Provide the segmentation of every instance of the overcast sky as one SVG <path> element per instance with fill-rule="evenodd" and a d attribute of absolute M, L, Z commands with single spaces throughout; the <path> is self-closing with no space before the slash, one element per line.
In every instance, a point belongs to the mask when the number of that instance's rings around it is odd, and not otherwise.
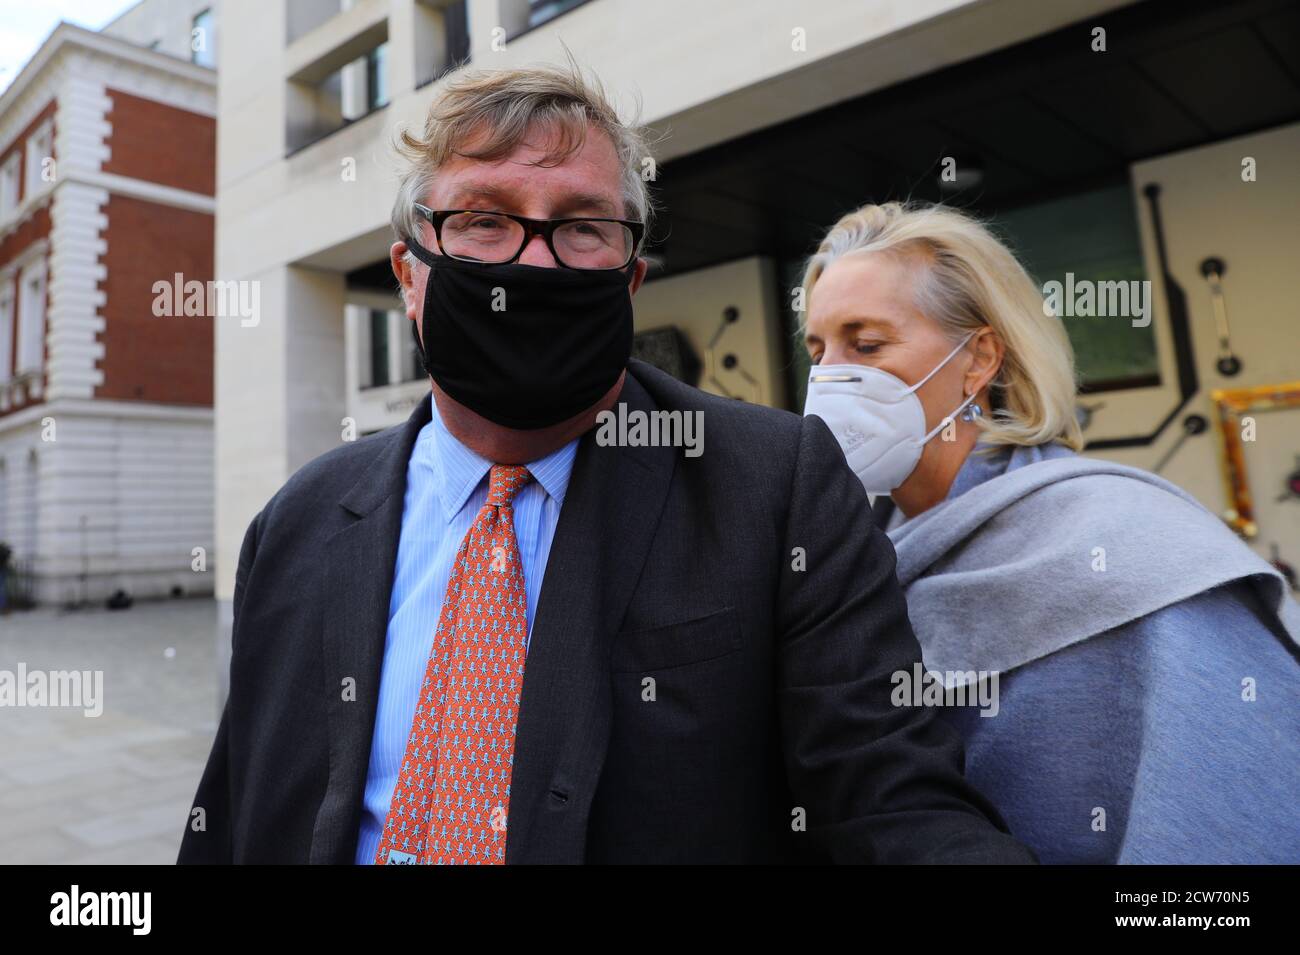
<path fill-rule="evenodd" d="M 122 12 L 135 4 L 136 0 L 0 0 L 0 93 L 8 86 L 52 31 L 61 19 L 97 31 Z"/>

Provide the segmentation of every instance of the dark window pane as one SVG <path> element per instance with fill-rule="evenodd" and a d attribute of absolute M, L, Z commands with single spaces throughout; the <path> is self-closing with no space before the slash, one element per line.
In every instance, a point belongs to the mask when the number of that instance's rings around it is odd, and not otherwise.
<path fill-rule="evenodd" d="M 466 5 L 463 1 L 455 3 L 443 8 L 444 24 L 446 40 L 446 59 L 449 68 L 468 59 L 470 54 L 470 43 Z"/>
<path fill-rule="evenodd" d="M 199 65 L 211 68 L 216 67 L 215 34 L 215 20 L 212 10 L 208 9 L 201 12 L 192 19 L 191 45 L 191 60 Z"/>
<path fill-rule="evenodd" d="M 408 360 L 407 363 L 408 371 L 406 380 L 410 381 L 419 380 L 427 376 L 413 338 L 408 338 L 407 355 Z"/>
<path fill-rule="evenodd" d="M 535 27 L 548 21 L 582 4 L 588 0 L 530 0 L 529 21 L 529 27 Z"/>
<path fill-rule="evenodd" d="M 387 64 L 387 44 L 385 43 L 371 50 L 367 55 L 367 107 L 371 110 L 384 106 L 388 101 Z"/>
<path fill-rule="evenodd" d="M 1099 283 L 1124 282 L 1132 290 L 1147 279 L 1140 246 L 1136 206 L 1130 185 L 1123 183 L 1025 206 L 997 215 L 993 223 L 1042 290 L 1046 282 L 1059 282 L 1065 289 L 1068 281 L 1093 283 L 1094 290 L 1102 287 Z M 1158 383 L 1159 367 L 1156 351 L 1154 321 L 1144 327 L 1135 327 L 1129 317 L 1109 315 L 1078 316 L 1072 309 L 1061 317 L 1074 350 L 1081 383 L 1097 389 L 1138 381 Z"/>
<path fill-rule="evenodd" d="M 389 374 L 389 353 L 388 312 L 381 310 L 370 310 L 370 386 L 390 385 Z"/>

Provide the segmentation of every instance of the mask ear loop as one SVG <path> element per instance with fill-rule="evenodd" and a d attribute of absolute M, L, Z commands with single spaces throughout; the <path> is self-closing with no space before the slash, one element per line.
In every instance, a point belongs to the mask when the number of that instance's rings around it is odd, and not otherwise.
<path fill-rule="evenodd" d="M 403 240 L 411 254 L 417 259 L 432 269 L 435 264 L 436 258 L 434 254 L 413 238 L 408 237 Z M 422 366 L 428 375 L 432 378 L 432 371 L 416 325 L 423 320 L 422 316 L 415 321 L 410 322 L 413 341 Z"/>
<path fill-rule="evenodd" d="M 432 369 L 431 369 L 417 329 L 415 321 L 409 322 L 411 328 L 412 336 L 415 347 L 422 366 L 429 377 L 432 377 Z"/>
<path fill-rule="evenodd" d="M 921 380 L 908 389 L 908 393 L 914 393 L 950 361 L 974 336 L 978 330 L 971 332 L 937 365 Z M 956 409 L 940 421 L 936 427 L 926 434 L 921 443 L 926 444 L 945 427 L 975 399 L 975 395 L 971 394 Z"/>
<path fill-rule="evenodd" d="M 938 364 L 925 376 L 914 385 L 907 389 L 907 393 L 914 393 L 949 362 L 969 341 L 976 333 L 977 330 L 971 332 Z"/>
<path fill-rule="evenodd" d="M 974 400 L 975 395 L 971 394 L 966 400 L 947 416 L 930 432 L 924 438 L 922 444 L 926 443 L 930 440 L 952 421 Z"/>

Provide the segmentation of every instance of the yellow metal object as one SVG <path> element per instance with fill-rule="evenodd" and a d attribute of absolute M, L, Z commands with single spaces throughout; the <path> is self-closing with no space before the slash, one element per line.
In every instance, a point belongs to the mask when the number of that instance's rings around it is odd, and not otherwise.
<path fill-rule="evenodd" d="M 1244 537 L 1252 538 L 1258 534 L 1252 497 L 1249 487 L 1242 435 L 1242 417 L 1250 413 L 1300 407 L 1300 380 L 1279 384 L 1237 389 L 1215 389 L 1210 394 L 1215 406 L 1221 452 L 1221 468 L 1230 505 L 1224 516 L 1225 521 Z"/>

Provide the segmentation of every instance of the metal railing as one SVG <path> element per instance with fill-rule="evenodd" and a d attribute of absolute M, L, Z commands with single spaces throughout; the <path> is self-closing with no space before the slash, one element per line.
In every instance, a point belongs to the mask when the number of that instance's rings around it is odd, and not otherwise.
<path fill-rule="evenodd" d="M 29 560 L 11 561 L 6 569 L 0 573 L 3 577 L 3 594 L 0 594 L 0 609 L 8 611 L 14 610 L 29 609 L 35 605 L 34 592 L 34 576 L 33 563 L 30 559 Z"/>

